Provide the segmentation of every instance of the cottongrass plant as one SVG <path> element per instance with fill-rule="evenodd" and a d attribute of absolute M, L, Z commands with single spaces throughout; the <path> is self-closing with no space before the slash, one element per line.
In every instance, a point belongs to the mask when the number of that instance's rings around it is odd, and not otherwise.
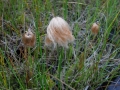
<path fill-rule="evenodd" d="M 30 48 L 31 46 L 32 48 L 35 44 L 36 40 L 35 35 L 31 30 L 29 27 L 28 31 L 25 32 L 22 37 L 22 40 L 25 47 L 24 52 L 24 56 L 26 61 L 25 65 L 26 63 L 26 70 L 25 68 L 26 72 L 26 84 L 27 88 L 33 87 L 31 85 L 32 82 L 29 80 L 32 78 L 33 74 L 32 68 L 29 67 L 32 66 L 31 63 L 31 61 L 33 65 L 33 60 L 31 58 L 30 51 L 31 53 Z"/>

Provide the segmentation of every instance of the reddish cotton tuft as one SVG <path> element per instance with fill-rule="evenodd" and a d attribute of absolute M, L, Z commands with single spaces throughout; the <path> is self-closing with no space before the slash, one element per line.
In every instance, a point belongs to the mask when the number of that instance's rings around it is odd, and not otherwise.
<path fill-rule="evenodd" d="M 31 47 L 35 45 L 35 39 L 36 41 L 35 37 L 36 36 L 32 33 L 30 29 L 27 29 L 29 30 L 25 32 L 22 37 L 23 44 L 26 46 Z"/>
<path fill-rule="evenodd" d="M 93 23 L 92 27 L 91 28 L 92 33 L 96 35 L 98 34 L 99 29 L 99 25 L 97 23 Z"/>
<path fill-rule="evenodd" d="M 45 37 L 45 45 L 47 46 L 51 46 L 52 45 L 52 41 L 48 38 L 47 34 Z"/>

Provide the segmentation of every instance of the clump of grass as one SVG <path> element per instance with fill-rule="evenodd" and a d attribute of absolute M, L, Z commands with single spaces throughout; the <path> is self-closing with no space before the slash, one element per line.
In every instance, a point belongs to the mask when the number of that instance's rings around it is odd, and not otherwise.
<path fill-rule="evenodd" d="M 112 79 L 118 76 L 120 64 L 119 60 L 120 58 L 120 41 L 119 39 L 120 35 L 119 26 L 120 4 L 118 0 L 106 0 L 108 1 L 100 0 L 89 0 L 89 3 L 85 0 L 77 0 L 74 2 L 69 0 L 61 1 L 48 0 L 44 1 L 36 0 L 15 0 L 17 1 L 11 0 L 9 1 L 1 0 L 0 3 L 0 48 L 0 89 L 13 89 L 18 90 L 23 89 L 38 89 L 42 90 L 47 89 L 45 90 L 53 89 L 57 90 L 58 89 L 69 90 L 69 89 L 73 90 L 84 89 L 97 89 L 101 87 L 107 88 Z M 61 47 L 56 48 L 53 52 L 52 50 L 48 50 L 44 47 L 44 43 L 46 31 L 49 22 L 53 16 L 59 16 L 66 20 L 70 26 L 72 32 L 75 37 L 75 42 L 74 40 L 73 46 L 69 45 L 69 49 L 65 50 Z M 22 34 L 26 31 L 28 27 L 32 28 L 36 35 L 36 46 L 29 48 L 27 52 L 25 50 L 22 40 Z M 98 20 L 100 24 L 99 26 L 99 30 L 98 34 L 94 37 L 91 33 L 91 25 Z M 29 78 L 28 82 L 31 82 L 28 87 L 26 81 L 26 70 L 29 66 L 31 72 L 27 72 L 31 77 L 27 76 Z M 27 53 L 29 64 L 30 65 L 26 65 L 26 54 Z M 105 86 L 101 86 L 104 82 L 108 82 Z M 73 57 L 76 56 L 76 58 Z"/>

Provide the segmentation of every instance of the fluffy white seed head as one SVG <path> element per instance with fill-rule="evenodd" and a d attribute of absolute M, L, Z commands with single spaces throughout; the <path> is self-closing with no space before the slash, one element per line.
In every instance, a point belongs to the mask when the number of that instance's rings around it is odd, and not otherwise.
<path fill-rule="evenodd" d="M 48 45 L 52 43 L 54 44 L 54 46 L 55 48 L 57 44 L 64 47 L 68 48 L 68 43 L 75 41 L 74 40 L 74 35 L 73 37 L 71 30 L 70 32 L 70 27 L 66 21 L 60 17 L 54 17 L 50 22 L 47 28 L 47 34 L 45 42 L 45 45 Z"/>

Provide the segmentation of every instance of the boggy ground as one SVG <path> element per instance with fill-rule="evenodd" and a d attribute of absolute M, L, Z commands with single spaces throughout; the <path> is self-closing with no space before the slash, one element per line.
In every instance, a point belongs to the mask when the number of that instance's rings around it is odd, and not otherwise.
<path fill-rule="evenodd" d="M 38 0 L 1 0 L 0 3 L 0 82 L 0 89 L 3 90 L 9 89 L 12 90 L 23 90 L 27 89 L 38 90 L 84 90 L 82 89 L 89 90 L 93 90 L 98 89 L 104 87 L 103 89 L 107 89 L 108 85 L 112 82 L 113 79 L 119 76 L 120 70 L 120 14 L 119 7 L 120 9 L 120 4 L 119 0 L 105 0 L 107 1 L 101 0 L 62 0 L 64 1 L 58 0 L 59 1 L 51 0 L 42 0 L 44 1 Z M 74 43 L 70 44 L 68 49 L 58 46 L 55 50 L 51 47 L 45 47 L 44 44 L 46 29 L 49 23 L 53 16 L 59 16 L 65 19 L 69 23 L 72 32 L 75 37 Z M 25 47 L 22 41 L 22 35 L 29 27 L 32 30 L 36 36 L 36 43 L 34 47 Z M 94 35 L 91 31 L 91 26 L 95 21 L 99 22 L 99 31 L 97 35 Z"/>

